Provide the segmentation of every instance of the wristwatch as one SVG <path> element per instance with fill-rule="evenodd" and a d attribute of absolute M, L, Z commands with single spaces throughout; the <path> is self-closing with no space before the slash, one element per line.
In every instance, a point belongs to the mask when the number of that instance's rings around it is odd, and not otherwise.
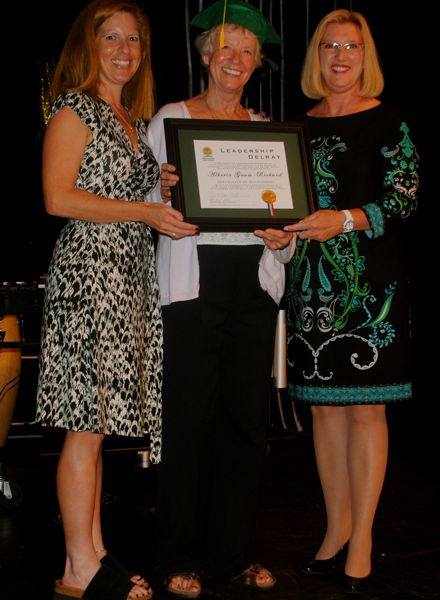
<path fill-rule="evenodd" d="M 344 212 L 345 218 L 343 225 L 343 233 L 347 233 L 351 232 L 354 228 L 354 221 L 352 213 L 349 210 L 345 209 L 340 212 Z"/>

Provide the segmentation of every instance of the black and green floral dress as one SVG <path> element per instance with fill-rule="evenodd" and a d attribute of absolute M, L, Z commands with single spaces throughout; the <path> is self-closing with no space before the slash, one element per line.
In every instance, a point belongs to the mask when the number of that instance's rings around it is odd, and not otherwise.
<path fill-rule="evenodd" d="M 402 244 L 406 237 L 408 220 L 416 208 L 418 188 L 418 158 L 406 123 L 395 109 L 380 104 L 372 109 L 346 116 L 326 118 L 306 117 L 310 133 L 315 178 L 320 208 L 338 210 L 362 207 L 370 223 L 369 231 L 356 231 L 339 235 L 323 243 L 315 241 L 299 241 L 295 254 L 288 268 L 289 278 L 287 290 L 289 389 L 292 398 L 314 404 L 341 405 L 391 402 L 411 398 L 411 386 L 409 352 L 409 313 L 408 288 Z"/>

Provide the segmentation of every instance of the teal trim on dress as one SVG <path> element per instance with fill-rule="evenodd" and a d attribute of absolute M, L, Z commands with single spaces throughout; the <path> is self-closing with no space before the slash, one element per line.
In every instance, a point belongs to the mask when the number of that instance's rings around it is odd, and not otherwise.
<path fill-rule="evenodd" d="M 363 206 L 362 205 L 362 209 L 366 214 L 366 215 L 371 227 L 370 229 L 365 231 L 366 235 L 371 239 L 374 239 L 383 235 L 385 231 L 384 220 L 384 216 L 381 208 L 377 204 L 373 203 L 369 203 Z"/>
<path fill-rule="evenodd" d="M 356 387 L 354 386 L 334 387 L 308 386 L 307 385 L 289 384 L 289 395 L 295 400 L 307 402 L 314 404 L 336 405 L 367 404 L 379 404 L 409 399 L 412 397 L 412 387 L 411 383 L 401 383 L 399 384 Z"/>

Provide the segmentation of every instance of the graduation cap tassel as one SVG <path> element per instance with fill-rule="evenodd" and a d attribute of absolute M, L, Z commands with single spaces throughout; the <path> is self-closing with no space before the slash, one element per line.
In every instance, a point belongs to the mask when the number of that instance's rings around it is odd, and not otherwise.
<path fill-rule="evenodd" d="M 227 4 L 227 0 L 224 0 L 224 5 L 222 23 L 219 40 L 220 49 L 224 48 L 225 42 L 224 43 L 225 35 L 225 24 L 226 14 Z"/>

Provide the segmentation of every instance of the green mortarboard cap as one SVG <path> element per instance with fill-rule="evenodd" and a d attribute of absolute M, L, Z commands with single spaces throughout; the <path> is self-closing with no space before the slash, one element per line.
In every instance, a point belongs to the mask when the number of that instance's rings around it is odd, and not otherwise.
<path fill-rule="evenodd" d="M 253 32 L 262 44 L 266 42 L 275 43 L 281 43 L 282 40 L 273 27 L 270 21 L 254 6 L 244 0 L 216 0 L 214 3 L 199 13 L 192 19 L 191 24 L 207 30 L 222 24 L 223 22 L 240 25 Z M 225 11 L 225 1 L 226 1 L 226 12 Z"/>

